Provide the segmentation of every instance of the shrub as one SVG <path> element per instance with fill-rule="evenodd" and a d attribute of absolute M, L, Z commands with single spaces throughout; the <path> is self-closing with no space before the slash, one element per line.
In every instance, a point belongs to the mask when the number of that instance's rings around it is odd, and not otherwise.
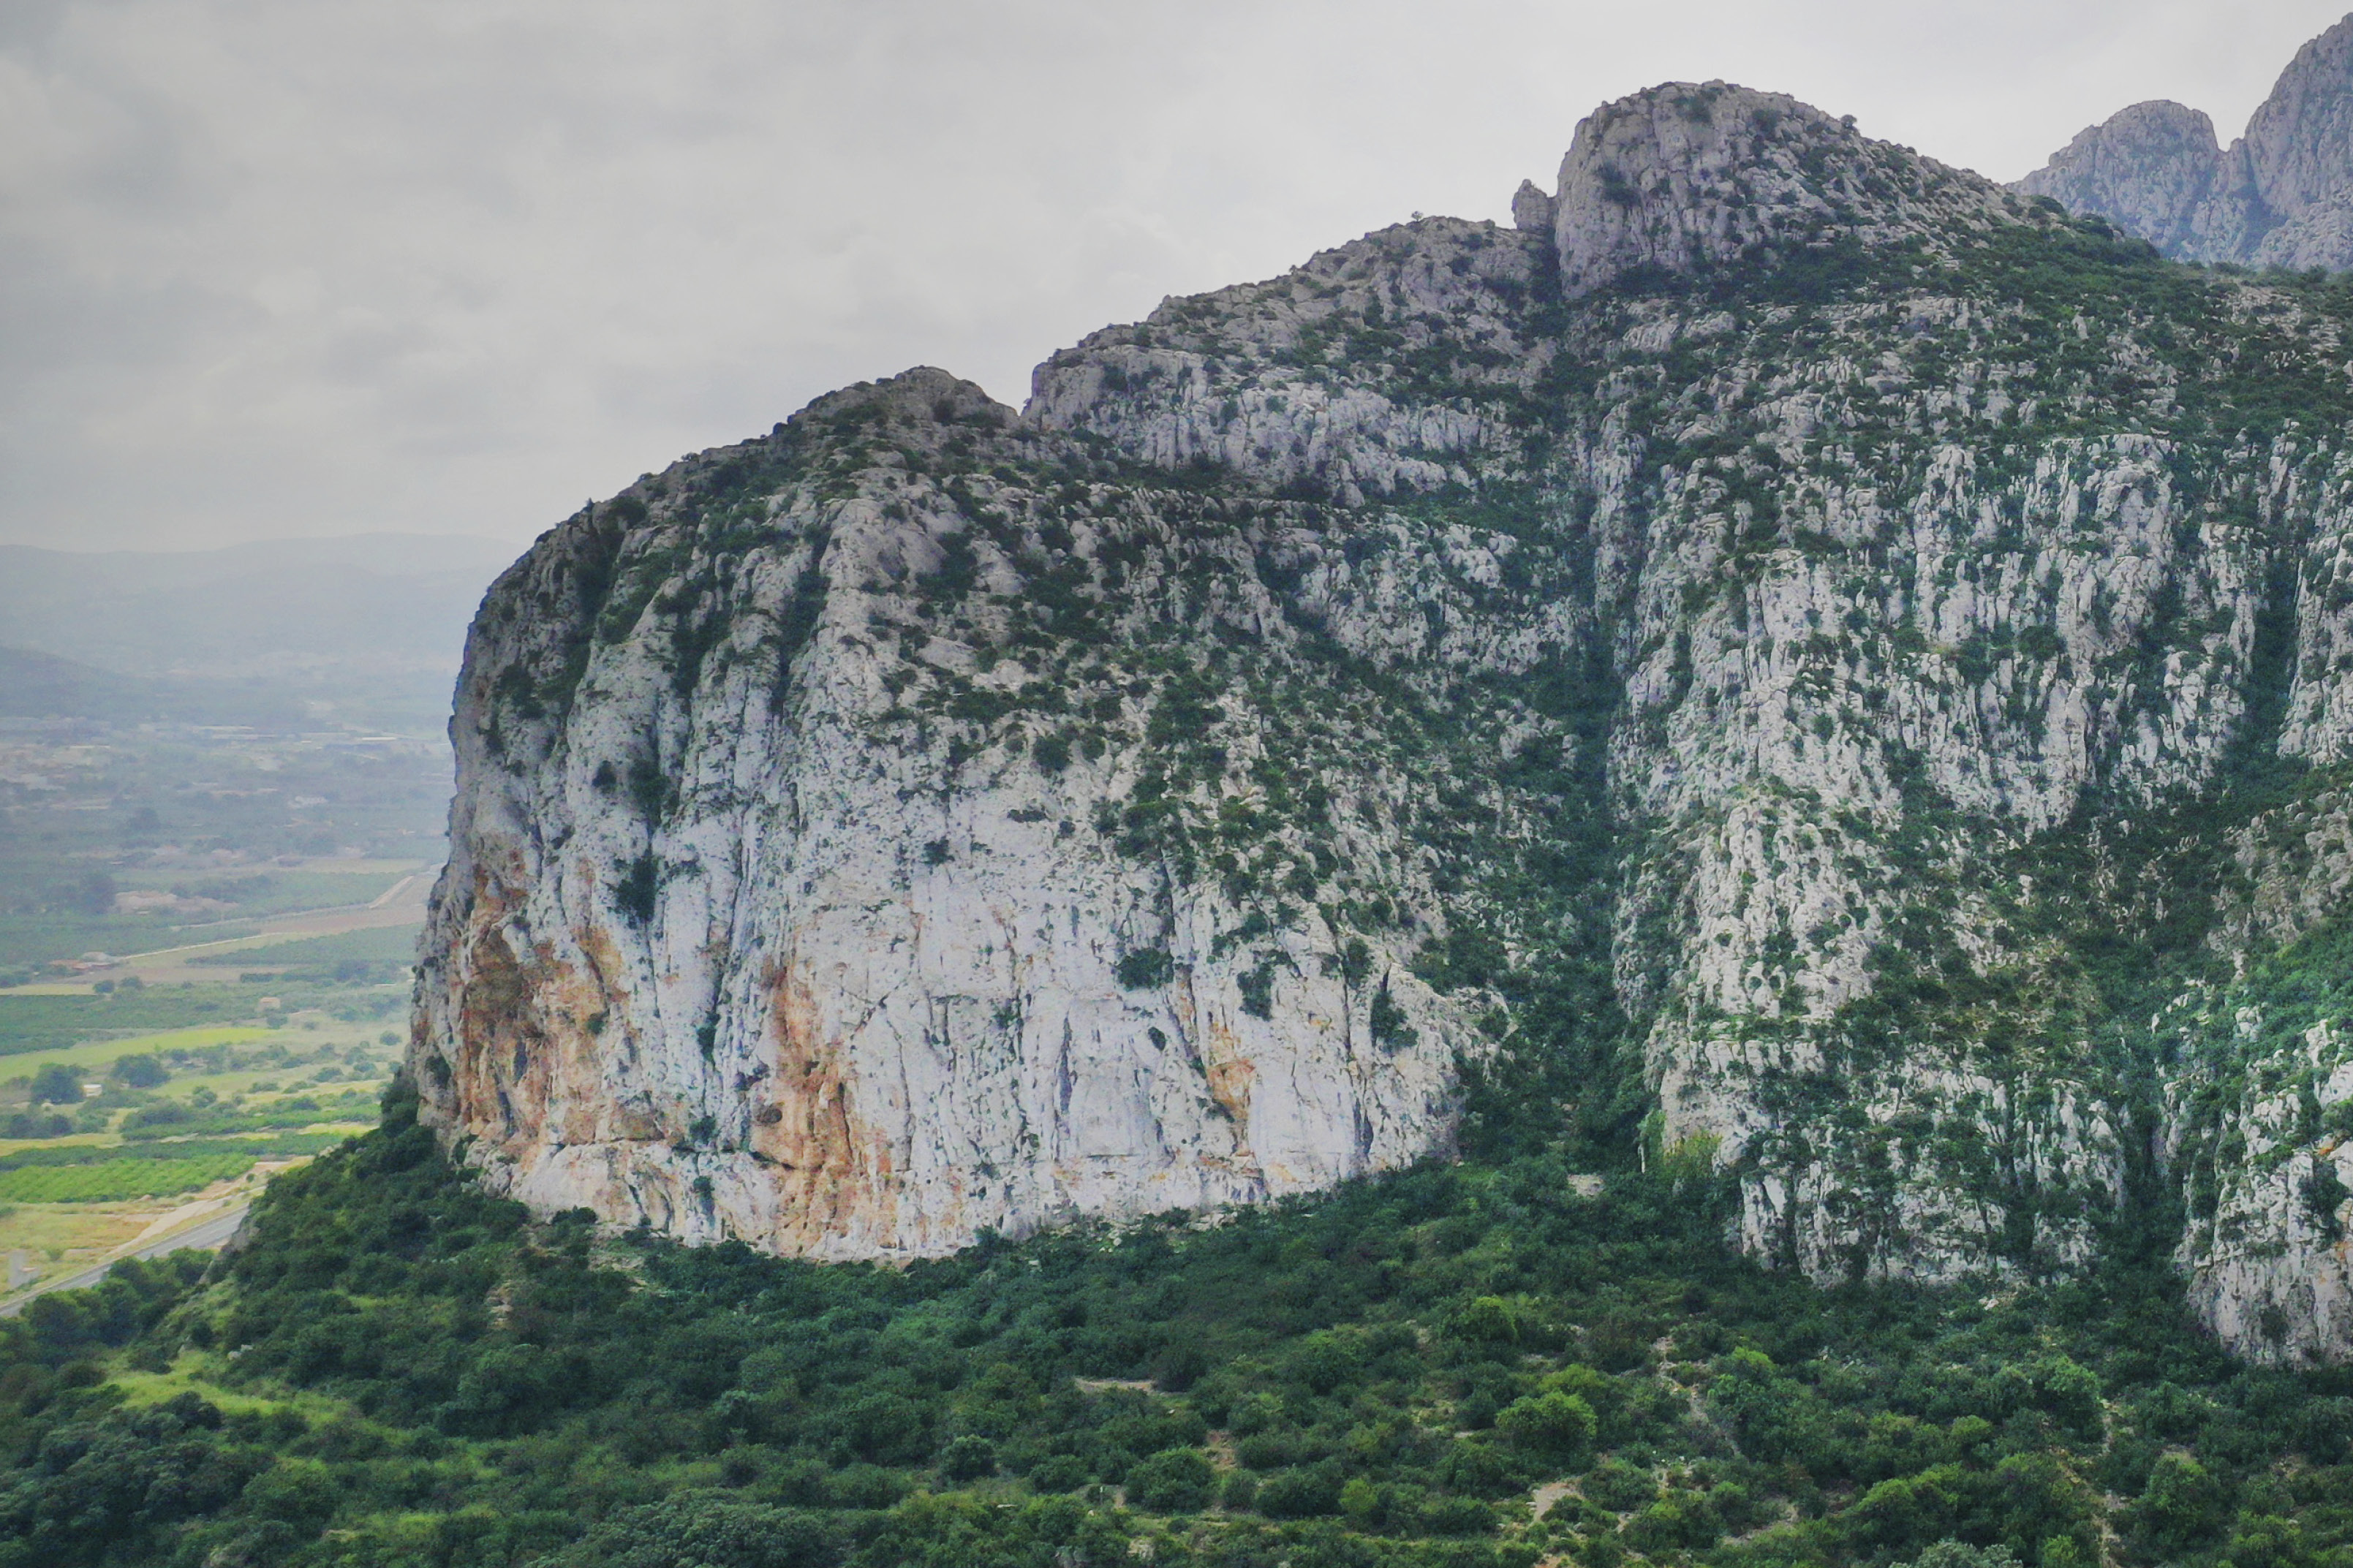
<path fill-rule="evenodd" d="M 1369 1030 L 1374 1040 L 1384 1047 L 1393 1051 L 1407 1049 L 1418 1043 L 1419 1032 L 1409 1026 L 1406 1013 L 1391 998 L 1388 983 L 1386 979 L 1375 992 L 1369 1008 Z"/>
<path fill-rule="evenodd" d="M 1338 1510 L 1342 1481 L 1336 1469 L 1322 1466 L 1281 1469 L 1264 1479 L 1257 1488 L 1256 1510 L 1275 1519 L 1303 1519 L 1332 1515 Z"/>
<path fill-rule="evenodd" d="M 1518 1314 L 1512 1302 L 1501 1297 L 1482 1296 L 1473 1299 L 1456 1318 L 1455 1331 L 1460 1337 L 1470 1342 L 1490 1344 L 1517 1344 L 1521 1331 Z"/>
<path fill-rule="evenodd" d="M 1588 1451 L 1598 1427 L 1593 1411 L 1584 1399 L 1555 1390 L 1515 1401 L 1502 1411 L 1496 1419 L 1497 1431 L 1510 1443 L 1535 1458 L 1557 1464 L 1571 1464 Z"/>
<path fill-rule="evenodd" d="M 1585 1497 L 1598 1506 L 1616 1513 L 1637 1512 L 1657 1500 L 1659 1489 L 1651 1472 L 1613 1458 L 1594 1468 L 1584 1479 L 1580 1488 Z"/>
<path fill-rule="evenodd" d="M 1125 1482 L 1131 1500 L 1146 1510 L 1162 1513 L 1190 1512 L 1207 1507 L 1216 1494 L 1216 1474 L 1208 1458 L 1196 1448 L 1173 1448 L 1157 1453 L 1132 1467 Z"/>
<path fill-rule="evenodd" d="M 1721 1525 L 1706 1499 L 1693 1493 L 1677 1491 L 1665 1495 L 1630 1520 L 1623 1529 L 1628 1545 L 1651 1556 L 1675 1550 L 1704 1551 L 1714 1546 L 1722 1535 Z"/>
<path fill-rule="evenodd" d="M 1041 1493 L 1068 1493 L 1087 1485 L 1091 1478 L 1087 1466 L 1074 1455 L 1061 1454 L 1050 1456 L 1035 1465 L 1029 1473 L 1028 1479 L 1034 1489 Z"/>
<path fill-rule="evenodd" d="M 1315 1394 L 1327 1395 L 1355 1378 L 1362 1366 L 1362 1346 L 1356 1336 L 1325 1331 L 1307 1335 L 1287 1360 L 1284 1371 Z"/>
<path fill-rule="evenodd" d="M 1032 761 L 1040 772 L 1050 775 L 1059 774 L 1068 768 L 1071 760 L 1071 741 L 1065 735 L 1059 732 L 1041 737 L 1031 749 Z"/>
<path fill-rule="evenodd" d="M 2213 1539 L 2228 1521 L 2227 1501 L 2221 1483 L 2196 1458 L 2170 1452 L 2158 1458 L 2134 1512 L 2137 1533 L 2164 1552 L 2176 1553 Z"/>
<path fill-rule="evenodd" d="M 967 1435 L 952 1440 L 942 1453 L 940 1466 L 943 1475 L 952 1481 L 966 1482 L 993 1474 L 998 1465 L 996 1446 L 984 1437 Z"/>
<path fill-rule="evenodd" d="M 1975 1547 L 1956 1540 L 1947 1539 L 1931 1545 L 1909 1564 L 1898 1568 L 2019 1568 L 2019 1559 L 2004 1546 Z M 2047 1551 L 2044 1557 L 2044 1568 L 2052 1568 Z"/>
<path fill-rule="evenodd" d="M 1155 947 L 1132 951 L 1123 955 L 1115 966 L 1115 976 L 1121 987 L 1131 990 L 1153 989 L 1166 986 L 1173 980 L 1175 966 L 1173 957 L 1166 950 Z"/>
<path fill-rule="evenodd" d="M 831 1568 L 842 1560 L 833 1524 L 821 1515 L 703 1493 L 689 1493 L 662 1501 L 627 1509 L 594 1527 L 584 1539 L 550 1559 L 551 1568 L 675 1568 L 691 1563 L 697 1568 Z"/>
<path fill-rule="evenodd" d="M 641 927 L 650 924 L 657 909 L 662 871 L 658 858 L 649 851 L 642 853 L 620 866 L 611 891 L 615 905 L 631 924 Z"/>
<path fill-rule="evenodd" d="M 1521 1489 L 1521 1479 L 1496 1448 L 1481 1438 L 1456 1439 L 1450 1447 L 1439 1468 L 1440 1479 L 1451 1490 L 1469 1496 L 1491 1499 L 1501 1498 Z"/>

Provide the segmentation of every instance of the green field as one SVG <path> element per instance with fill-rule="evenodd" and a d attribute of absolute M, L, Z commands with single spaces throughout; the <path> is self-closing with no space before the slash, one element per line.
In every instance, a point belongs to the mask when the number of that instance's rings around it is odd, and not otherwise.
<path fill-rule="evenodd" d="M 414 925 L 353 931 L 195 956 L 188 963 L 208 968 L 233 968 L 242 971 L 270 970 L 281 978 L 326 982 L 360 979 L 391 980 L 402 977 L 415 962 L 419 931 Z"/>
<path fill-rule="evenodd" d="M 87 721 L 19 729 L 5 740 L 13 783 L 0 783 L 0 986 L 44 978 L 51 963 L 94 951 L 130 955 L 248 933 L 256 922 L 295 910 L 366 904 L 440 854 L 448 792 L 448 746 L 434 725 L 367 745 L 340 736 L 189 731 Z"/>
<path fill-rule="evenodd" d="M 19 1203 L 111 1202 L 186 1194 L 245 1173 L 257 1163 L 251 1153 L 219 1153 L 180 1159 L 116 1159 L 84 1165 L 33 1167 L 0 1172 L 0 1202 Z"/>
<path fill-rule="evenodd" d="M 256 1026 L 232 1025 L 153 1032 L 118 1038 L 90 1040 L 61 1049 L 47 1049 L 30 1059 L 9 1061 L 8 1073 L 32 1075 L 53 1062 L 87 1069 L 105 1068 L 126 1055 L 201 1050 L 224 1046 L 247 1045 L 269 1039 L 275 1031 Z M 0 998 L 0 1013 L 5 1013 L 12 998 Z"/>
<path fill-rule="evenodd" d="M 0 1058 L 172 1031 L 243 1026 L 255 1019 L 263 996 L 277 996 L 285 1014 L 316 1012 L 336 1023 L 379 1031 L 403 1027 L 407 994 L 406 981 L 374 980 L 346 983 L 293 973 L 207 985 L 137 987 L 104 994 L 0 994 Z"/>
<path fill-rule="evenodd" d="M 0 909 L 0 969 L 16 968 L 16 981 L 41 979 L 41 964 L 94 951 L 129 956 L 255 934 L 264 921 L 298 911 L 365 905 L 420 868 L 414 865 L 391 872 L 371 867 L 362 870 L 252 870 L 235 875 L 149 876 L 134 868 L 83 873 L 90 879 L 85 896 L 92 901 L 151 895 L 178 895 L 204 907 L 104 912 L 93 908 Z M 5 868 L 6 839 L 0 837 L 0 868 Z"/>
<path fill-rule="evenodd" d="M 261 990 L 227 986 L 204 988 L 147 988 L 120 991 L 107 995 L 0 994 L 0 1056 L 58 1049 L 101 1039 L 177 1029 L 235 1026 L 251 1015 Z"/>
<path fill-rule="evenodd" d="M 22 1170 L 91 1166 L 116 1161 L 153 1163 L 237 1154 L 251 1158 L 290 1158 L 314 1155 L 343 1140 L 343 1132 L 296 1132 L 278 1131 L 249 1136 L 195 1138 L 169 1143 L 119 1145 L 94 1142 L 23 1145 L 0 1155 L 0 1175 Z"/>

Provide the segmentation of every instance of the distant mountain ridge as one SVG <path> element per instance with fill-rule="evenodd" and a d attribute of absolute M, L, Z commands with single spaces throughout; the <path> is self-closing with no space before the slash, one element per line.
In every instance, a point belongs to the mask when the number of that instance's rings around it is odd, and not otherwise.
<path fill-rule="evenodd" d="M 198 725 L 229 725 L 277 730 L 305 727 L 306 711 L 280 689 L 260 680 L 217 680 L 128 676 L 42 652 L 0 646 L 0 719 L 86 719 L 116 724 L 163 721 Z"/>
<path fill-rule="evenodd" d="M 377 533 L 339 539 L 263 542 L 212 551 L 79 552 L 0 544 L 0 642 L 128 675 L 295 676 L 353 668 L 373 677 L 454 675 L 468 622 L 486 585 L 515 553 L 514 546 L 478 537 Z"/>
<path fill-rule="evenodd" d="M 2105 216 L 2176 259 L 2304 269 L 2353 268 L 2353 16 L 2301 48 L 2239 139 L 2222 148 L 2206 113 L 2167 100 L 2138 103 L 2086 130 L 2014 188 L 2025 194 L 2053 198 L 2076 214 Z"/>

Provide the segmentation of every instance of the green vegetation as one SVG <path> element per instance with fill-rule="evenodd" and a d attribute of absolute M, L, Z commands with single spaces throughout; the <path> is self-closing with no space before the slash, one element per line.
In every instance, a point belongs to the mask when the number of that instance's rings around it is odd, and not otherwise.
<path fill-rule="evenodd" d="M 189 1193 L 243 1174 L 254 1166 L 255 1155 L 246 1152 L 223 1152 L 183 1158 L 125 1158 L 68 1165 L 37 1165 L 0 1172 L 0 1203 L 111 1202 Z"/>
<path fill-rule="evenodd" d="M 1311 472 L 1261 486 L 1203 464 L 1160 472 L 969 409 L 849 402 L 578 516 L 528 611 L 561 631 L 487 678 L 491 752 L 528 766 L 612 644 L 650 648 L 678 700 L 743 659 L 781 707 L 829 595 L 822 505 L 857 493 L 904 521 L 914 491 L 937 554 L 856 629 L 885 654 L 878 733 L 1073 794 L 1015 817 L 1099 839 L 1145 879 L 1217 889 L 1241 1011 L 1271 1019 L 1302 968 L 1322 963 L 1384 1051 L 1423 1043 L 1398 984 L 1407 964 L 1495 1047 L 1470 1065 L 1461 1165 L 1416 1169 L 1223 1224 L 1082 1228 L 899 1269 L 808 1266 L 528 1217 L 462 1183 L 395 1092 L 385 1126 L 271 1188 L 252 1245 L 216 1265 L 139 1267 L 0 1329 L 0 1563 L 980 1567 L 1396 1568 L 2208 1565 L 2353 1568 L 2353 1373 L 2255 1372 L 2222 1357 L 2183 1308 L 2174 1247 L 2318 1139 L 2353 1136 L 2307 1037 L 2353 1009 L 2353 938 L 2339 925 L 2240 955 L 2215 939 L 2248 880 L 2237 833 L 2344 784 L 2277 763 L 2303 522 L 2252 498 L 2266 440 L 2353 416 L 2332 346 L 2353 318 L 2346 285 L 2281 279 L 2260 295 L 2049 211 L 2030 226 L 1933 246 L 1798 245 L 1704 277 L 1637 276 L 1577 310 L 1503 279 L 1444 323 L 1342 258 L 1274 287 L 1333 309 L 1286 311 L 1281 344 L 1216 336 L 1217 310 L 1180 302 L 1132 339 L 1192 352 L 1229 425 L 1353 383 L 1491 429 L 1480 449 L 1432 453 L 1477 481 L 1342 507 Z M 0 999 L 0 1050 L 26 1051 L 22 1151 L 0 1157 L 0 1199 L 176 1193 L 365 1110 L 360 1059 L 289 1052 L 278 1029 L 196 1044 L 95 1037 L 259 1016 L 258 985 Z M 1954 805 L 1900 735 L 1962 713 L 1953 749 L 2040 760 L 2057 681 L 2126 733 L 2175 668 L 2249 701 L 2208 800 L 2149 802 L 2131 777 L 2035 837 Z M 2105 635 L 2120 572 L 2066 576 L 2112 541 L 2052 498 L 2100 479 L 2105 441 L 2125 441 L 2178 507 L 2173 556 L 2267 584 L 2251 627 L 2168 578 L 2137 633 L 2098 657 L 2059 595 Z M 1667 774 L 1732 778 L 1758 842 L 1738 889 L 1810 906 L 1734 954 L 1760 1000 L 1737 1016 L 1688 999 L 1691 872 L 1733 804 L 1640 777 L 1646 746 Z M 153 860 L 90 840 L 55 851 L 35 947 L 158 935 L 117 906 L 143 889 L 232 920 L 319 890 L 275 869 L 162 885 Z M 1721 1175 L 1708 1138 L 1664 1146 L 1636 1042 L 1655 1021 L 1687 1022 L 1768 1122 Z M 372 933 L 200 961 L 269 969 L 281 1005 L 359 1023 L 396 1007 L 402 941 Z M 625 920 L 650 925 L 672 876 L 653 836 L 691 802 L 655 736 L 591 774 L 638 829 L 605 869 Z M 1744 1184 L 1785 1194 L 1769 1260 L 1801 1262 L 1801 1194 L 1820 1194 L 1812 1261 L 1855 1282 L 1828 1290 L 1729 1251 Z M 1759 733 L 1824 769 L 1705 750 L 1751 668 L 1788 707 Z M 1660 600 L 1612 605 L 1593 518 L 1609 501 L 1611 554 L 1655 547 Z M 1114 968 L 1130 992 L 1177 984 L 1173 941 L 1144 924 Z M 1816 1014 L 1806 990 L 1857 927 L 1873 986 Z M 1925 1254 L 1970 1258 L 1988 1272 L 1938 1290 L 1865 1281 Z M 2303 1174 L 2293 1216 L 2343 1240 L 2334 1166 Z M 2292 1135 L 2250 1154 L 2249 1104 L 2294 1104 Z M 989 846 L 939 837 L 910 858 L 952 876 Z M 2182 1187 L 2155 1167 L 2177 1089 Z M 1464 228 L 1446 276 L 1509 240 Z M 1115 747 L 1123 795 L 1076 793 Z M 1926 474 L 1949 449 L 1967 461 L 1933 504 Z M 1778 584 L 1779 648 L 1750 612 Z M 1931 609 L 1994 605 L 1956 632 Z"/>
<path fill-rule="evenodd" d="M 418 931 L 413 925 L 359 931 L 271 944 L 267 947 L 199 955 L 189 960 L 193 965 L 242 969 L 269 968 L 275 975 L 272 984 L 303 984 L 317 985 L 337 983 L 403 981 L 415 959 Z"/>
<path fill-rule="evenodd" d="M 1082 1229 L 907 1268 L 821 1267 L 633 1237 L 600 1241 L 580 1215 L 540 1224 L 460 1182 L 396 1093 L 384 1127 L 269 1188 L 250 1247 L 206 1271 L 199 1260 L 121 1269 L 98 1290 L 49 1297 L 0 1331 L 0 1564 L 147 1563 L 950 1565 L 1320 1564 L 1524 1568 L 1557 1554 L 1576 1563 L 1800 1564 L 2185 1563 L 2328 1564 L 2353 1562 L 2353 1375 L 2248 1372 L 2192 1328 L 2165 1267 L 2119 1268 L 2094 1284 L 1936 1291 L 1868 1285 L 1826 1291 L 1729 1255 L 1720 1241 L 1727 1193 L 1711 1180 L 1620 1173 L 1597 1199 L 1574 1198 L 1558 1153 L 1509 1140 L 1463 1165 L 1419 1169 L 1219 1226 Z"/>
<path fill-rule="evenodd" d="M 292 1014 L 313 1011 L 345 1024 L 366 1024 L 396 1017 L 406 1001 L 406 984 L 371 977 L 344 981 L 255 972 L 230 984 L 131 985 L 100 994 L 0 994 L 0 1058 L 94 1045 L 110 1060 L 109 1045 L 137 1050 L 139 1039 L 155 1034 L 192 1029 L 228 1031 L 258 1026 L 262 997 L 277 998 L 273 1025 Z M 258 952 L 248 962 L 262 963 Z"/>

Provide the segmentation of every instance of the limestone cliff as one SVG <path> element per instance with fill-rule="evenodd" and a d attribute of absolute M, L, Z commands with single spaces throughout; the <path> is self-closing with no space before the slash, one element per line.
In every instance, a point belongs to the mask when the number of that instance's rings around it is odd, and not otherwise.
<path fill-rule="evenodd" d="M 831 395 L 758 440 L 691 458 L 558 527 L 492 591 L 460 686 L 456 854 L 436 900 L 412 1053 L 429 1117 L 500 1186 L 539 1205 L 825 1257 L 912 1256 L 1064 1219 L 1263 1200 L 1446 1151 L 1468 1079 L 1532 1097 L 1592 1159 L 1714 1161 L 1740 1186 L 1744 1246 L 1825 1278 L 2066 1269 L 2181 1207 L 2179 1256 L 2216 1328 L 2253 1356 L 2353 1354 L 2332 1209 L 2337 1016 L 2280 979 L 2329 937 L 2351 874 L 2334 837 L 2353 727 L 2353 388 L 2344 372 L 2347 301 L 2323 286 L 2203 274 L 1781 97 L 1677 83 L 1605 107 L 1578 128 L 1554 192 L 1521 187 L 1511 227 L 1434 218 L 1375 233 L 1275 279 L 1168 303 L 1049 359 L 1021 415 L 933 370 Z"/>

